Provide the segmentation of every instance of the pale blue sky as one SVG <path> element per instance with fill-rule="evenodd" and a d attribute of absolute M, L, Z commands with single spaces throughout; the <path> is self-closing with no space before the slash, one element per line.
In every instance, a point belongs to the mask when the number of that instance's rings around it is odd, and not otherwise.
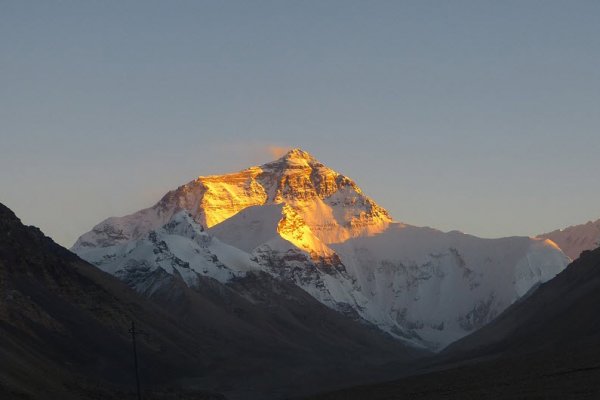
<path fill-rule="evenodd" d="M 108 216 L 122 215 L 153 204 L 163 193 L 200 175 L 228 172 L 271 160 L 269 145 L 300 147 L 312 153 L 324 163 L 356 180 L 365 192 L 390 211 L 396 220 L 485 236 L 530 235 L 600 217 L 600 1 L 238 1 L 0 1 L 0 201 L 12 208 L 26 223 L 37 225 L 61 244 L 70 246 L 77 236 Z"/>

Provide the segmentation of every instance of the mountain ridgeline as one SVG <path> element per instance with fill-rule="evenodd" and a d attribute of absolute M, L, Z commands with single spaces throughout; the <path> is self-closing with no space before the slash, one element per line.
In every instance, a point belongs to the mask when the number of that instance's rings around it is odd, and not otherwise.
<path fill-rule="evenodd" d="M 79 256 L 120 279 L 146 296 L 167 292 L 174 276 L 189 288 L 200 290 L 210 281 L 232 288 L 237 280 L 253 274 L 297 287 L 332 310 L 366 325 L 370 325 L 415 348 L 437 350 L 486 325 L 510 305 L 541 283 L 550 279 L 565 268 L 569 260 L 551 240 L 522 237 L 483 239 L 457 232 L 445 233 L 434 229 L 417 227 L 394 221 L 388 212 L 364 194 L 353 180 L 329 168 L 304 151 L 295 148 L 278 160 L 231 174 L 200 177 L 168 193 L 153 206 L 126 216 L 107 219 L 79 238 L 72 249 Z"/>
<path fill-rule="evenodd" d="M 577 260 L 582 252 L 595 249 L 600 247 L 600 220 L 590 221 L 584 224 L 576 225 L 539 235 L 538 237 L 551 240 L 557 244 L 565 254 L 573 260 Z"/>

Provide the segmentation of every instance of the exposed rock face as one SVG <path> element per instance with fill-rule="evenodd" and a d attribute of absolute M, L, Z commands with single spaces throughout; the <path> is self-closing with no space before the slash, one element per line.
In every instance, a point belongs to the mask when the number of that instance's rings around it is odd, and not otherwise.
<path fill-rule="evenodd" d="M 539 237 L 552 240 L 554 242 L 573 260 L 577 259 L 583 251 L 596 249 L 596 248 L 600 247 L 600 220 L 590 221 L 584 224 L 573 226 L 566 228 L 539 235 Z"/>
<path fill-rule="evenodd" d="M 523 237 L 487 240 L 456 232 L 445 233 L 432 229 L 415 227 L 393 221 L 387 211 L 368 198 L 352 180 L 330 169 L 302 150 L 294 149 L 278 160 L 233 174 L 199 178 L 167 194 L 155 206 L 121 218 L 109 218 L 81 237 L 72 250 L 107 271 L 125 277 L 140 273 L 140 266 L 147 267 L 149 275 L 160 268 L 167 272 L 179 274 L 192 286 L 197 276 L 207 275 L 224 283 L 233 276 L 243 276 L 247 270 L 259 270 L 300 287 L 324 304 L 348 315 L 368 321 L 394 336 L 418 346 L 438 349 L 487 323 L 531 288 L 553 277 L 567 265 L 568 259 L 551 241 Z M 183 213 L 207 230 L 191 239 L 188 232 L 181 231 L 175 236 L 167 231 L 171 220 Z M 133 251 L 148 247 L 151 232 L 158 232 L 168 246 L 168 257 L 160 258 L 152 252 Z M 202 250 L 184 242 L 200 236 L 217 247 Z M 198 255 L 206 251 L 216 256 L 215 266 L 207 266 Z M 149 287 L 146 283 L 137 282 L 135 287 Z M 182 264 L 172 264 L 175 259 L 186 261 Z"/>

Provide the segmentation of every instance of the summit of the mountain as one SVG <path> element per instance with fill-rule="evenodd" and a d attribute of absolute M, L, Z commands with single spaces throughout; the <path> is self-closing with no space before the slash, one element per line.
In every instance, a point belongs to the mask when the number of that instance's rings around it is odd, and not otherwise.
<path fill-rule="evenodd" d="M 318 163 L 315 157 L 300 148 L 293 148 L 286 152 L 283 156 L 276 160 L 267 164 L 286 164 L 290 165 L 299 164 Z"/>

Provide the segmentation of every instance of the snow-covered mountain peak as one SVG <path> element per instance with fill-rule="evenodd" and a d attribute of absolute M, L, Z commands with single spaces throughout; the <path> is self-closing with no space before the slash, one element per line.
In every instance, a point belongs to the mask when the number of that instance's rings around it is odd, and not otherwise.
<path fill-rule="evenodd" d="M 458 232 L 445 233 L 431 228 L 421 228 L 393 222 L 388 212 L 364 194 L 352 180 L 326 166 L 305 151 L 294 149 L 277 160 L 234 173 L 200 177 L 167 193 L 156 205 L 127 216 L 107 219 L 79 238 L 73 248 L 81 257 L 118 276 L 144 292 L 156 282 L 155 273 L 181 276 L 190 286 L 200 282 L 199 277 L 210 277 L 225 283 L 249 270 L 260 270 L 297 285 L 328 306 L 356 318 L 361 318 L 410 343 L 438 349 L 487 323 L 513 302 L 539 283 L 550 279 L 567 265 L 567 258 L 551 241 L 526 238 L 481 239 Z"/>
<path fill-rule="evenodd" d="M 190 214 L 194 221 L 206 228 L 211 228 L 229 219 L 248 207 L 281 204 L 286 206 L 287 220 L 304 221 L 302 226 L 295 224 L 297 236 L 308 230 L 325 244 L 339 242 L 352 237 L 382 232 L 392 220 L 388 212 L 366 196 L 352 180 L 321 163 L 310 154 L 300 149 L 293 149 L 277 160 L 234 173 L 220 175 L 202 176 L 168 193 L 155 206 L 124 217 L 110 218 L 95 226 L 93 230 L 81 236 L 73 247 L 75 251 L 82 247 L 109 246 L 139 238 L 151 230 L 158 229 L 171 220 L 174 215 L 183 210 Z M 286 230 L 290 234 L 290 224 Z"/>

